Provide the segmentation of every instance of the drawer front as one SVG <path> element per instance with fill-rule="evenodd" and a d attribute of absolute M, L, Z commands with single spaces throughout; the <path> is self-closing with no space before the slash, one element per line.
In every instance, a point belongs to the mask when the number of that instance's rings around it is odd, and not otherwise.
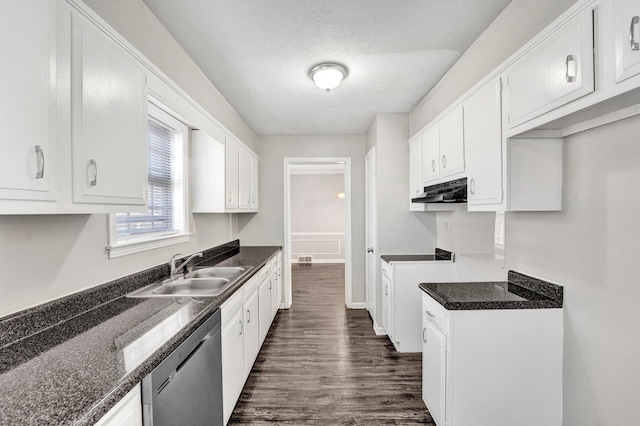
<path fill-rule="evenodd" d="M 386 277 L 391 281 L 393 280 L 393 269 L 391 265 L 390 264 L 383 261 L 381 264 L 382 275 Z"/>
<path fill-rule="evenodd" d="M 423 293 L 422 298 L 422 315 L 425 320 L 433 324 L 446 335 L 448 334 L 449 320 L 449 315 L 448 311 L 432 298 L 426 294 Z"/>

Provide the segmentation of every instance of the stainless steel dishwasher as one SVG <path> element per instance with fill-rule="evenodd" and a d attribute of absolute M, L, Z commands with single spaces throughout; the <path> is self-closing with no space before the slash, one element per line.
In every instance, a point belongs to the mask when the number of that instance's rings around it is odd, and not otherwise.
<path fill-rule="evenodd" d="M 221 356 L 221 314 L 219 309 L 211 316 L 142 381 L 143 420 L 145 426 L 184 425 L 194 426 L 203 425 L 223 425 L 222 373 Z"/>

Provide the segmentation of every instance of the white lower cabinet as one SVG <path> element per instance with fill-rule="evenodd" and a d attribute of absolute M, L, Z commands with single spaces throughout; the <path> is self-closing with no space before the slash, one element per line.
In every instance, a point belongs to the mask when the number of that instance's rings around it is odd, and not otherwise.
<path fill-rule="evenodd" d="M 535 309 L 447 310 L 427 294 L 422 294 L 423 399 L 438 426 L 561 426 L 562 420 L 562 309 Z"/>
<path fill-rule="evenodd" d="M 121 400 L 104 415 L 95 425 L 98 426 L 142 426 L 143 423 L 142 416 L 141 387 L 139 383 Z"/>
<path fill-rule="evenodd" d="M 390 266 L 383 262 L 382 265 L 382 325 L 390 340 L 393 342 L 394 338 L 393 333 L 394 329 L 393 325 L 392 290 L 392 275 L 391 277 L 392 270 Z"/>
<path fill-rule="evenodd" d="M 244 330 L 243 315 L 243 300 L 242 291 L 239 291 L 222 305 L 222 332 L 221 336 L 223 377 L 223 409 L 225 424 L 229 419 L 244 385 L 245 377 L 244 350 L 243 334 Z"/>
<path fill-rule="evenodd" d="M 271 279 L 276 263 L 276 256 L 257 272 L 233 295 L 221 305 L 221 327 L 223 398 L 223 408 L 225 425 L 231 416 L 247 379 L 270 327 L 275 314 L 272 310 L 272 289 L 276 288 L 275 283 L 271 286 Z"/>

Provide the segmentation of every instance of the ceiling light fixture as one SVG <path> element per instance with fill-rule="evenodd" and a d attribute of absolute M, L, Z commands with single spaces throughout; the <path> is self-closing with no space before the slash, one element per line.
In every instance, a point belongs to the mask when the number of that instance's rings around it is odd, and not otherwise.
<path fill-rule="evenodd" d="M 309 71 L 308 75 L 318 87 L 324 90 L 328 93 L 339 85 L 348 75 L 348 69 L 344 66 L 337 63 L 322 63 L 312 67 Z"/>
<path fill-rule="evenodd" d="M 337 194 L 337 198 L 339 199 L 343 199 L 347 196 L 346 195 L 344 191 L 339 191 Z"/>

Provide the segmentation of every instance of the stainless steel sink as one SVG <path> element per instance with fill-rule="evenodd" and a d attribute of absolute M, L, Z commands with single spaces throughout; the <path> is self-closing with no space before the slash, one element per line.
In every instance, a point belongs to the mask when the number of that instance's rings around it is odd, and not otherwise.
<path fill-rule="evenodd" d="M 127 297 L 210 297 L 220 295 L 250 270 L 253 266 L 244 266 L 240 267 L 202 267 L 176 278 L 155 283 L 128 294 Z"/>
<path fill-rule="evenodd" d="M 241 275 L 253 267 L 239 266 L 235 267 L 197 267 L 191 272 L 185 274 L 185 278 L 205 278 L 214 277 L 227 278 L 231 279 Z"/>

